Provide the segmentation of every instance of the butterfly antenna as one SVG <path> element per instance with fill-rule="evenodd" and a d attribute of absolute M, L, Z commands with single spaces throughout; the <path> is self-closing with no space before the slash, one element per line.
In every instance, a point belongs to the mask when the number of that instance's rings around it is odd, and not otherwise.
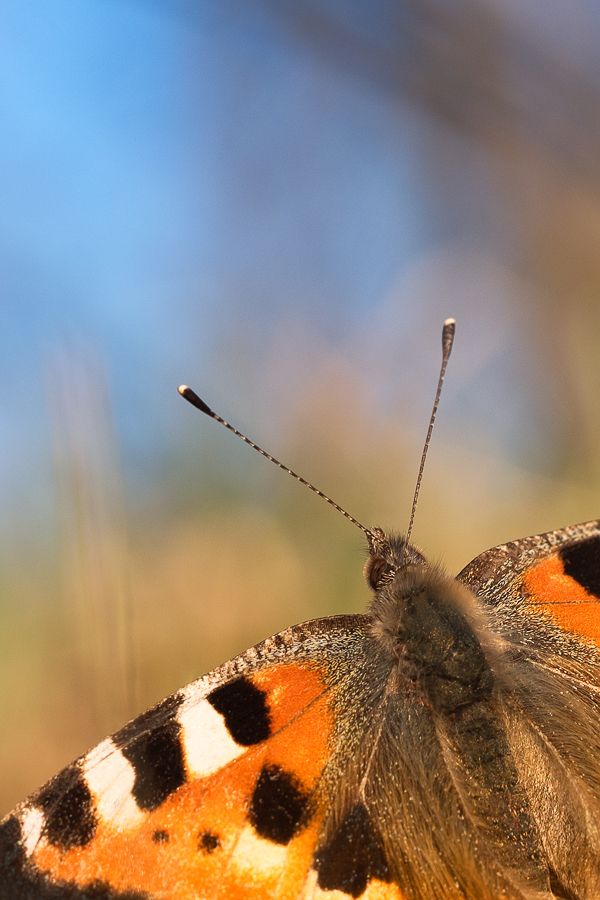
<path fill-rule="evenodd" d="M 451 318 L 444 321 L 442 336 L 442 361 L 434 403 L 423 451 L 417 480 L 414 495 L 409 524 L 406 536 L 406 544 L 408 545 L 413 526 L 418 497 L 422 479 L 425 462 L 431 437 L 440 397 L 445 374 L 453 343 L 455 331 L 455 320 Z"/>
<path fill-rule="evenodd" d="M 283 464 L 265 451 L 217 414 L 190 388 L 184 384 L 177 388 L 180 395 L 196 408 L 220 423 L 246 443 L 306 487 L 322 498 L 362 531 L 367 537 L 370 542 L 372 538 L 372 532 L 336 503 L 306 480 Z"/>

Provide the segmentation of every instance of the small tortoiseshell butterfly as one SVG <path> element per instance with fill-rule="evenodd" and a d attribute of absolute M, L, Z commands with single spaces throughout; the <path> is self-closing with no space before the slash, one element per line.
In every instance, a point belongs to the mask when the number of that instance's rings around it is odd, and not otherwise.
<path fill-rule="evenodd" d="M 0 825 L 0 897 L 4 900 L 179 900 L 390 900 L 600 898 L 600 524 L 598 520 L 505 544 L 481 554 L 454 579 L 432 565 L 405 538 L 369 529 L 366 577 L 373 594 L 369 614 L 339 616 L 303 623 L 268 639 L 166 699 L 73 763 L 6 817 Z"/>

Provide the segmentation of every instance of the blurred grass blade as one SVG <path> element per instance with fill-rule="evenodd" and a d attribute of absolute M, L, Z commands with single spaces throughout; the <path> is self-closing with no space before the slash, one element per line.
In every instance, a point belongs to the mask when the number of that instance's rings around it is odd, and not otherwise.
<path fill-rule="evenodd" d="M 78 348 L 57 353 L 47 371 L 52 424 L 58 512 L 59 516 L 65 610 L 73 642 L 66 652 L 71 657 L 75 676 L 79 680 L 81 703 L 87 707 L 91 705 L 103 731 L 110 732 L 132 716 L 135 708 L 135 672 L 125 513 L 116 438 L 110 408 L 105 371 L 100 357 L 91 350 Z"/>

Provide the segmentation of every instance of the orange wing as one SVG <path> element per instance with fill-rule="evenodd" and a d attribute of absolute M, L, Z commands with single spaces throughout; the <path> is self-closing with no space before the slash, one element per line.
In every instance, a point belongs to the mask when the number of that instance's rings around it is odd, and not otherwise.
<path fill-rule="evenodd" d="M 320 891 L 312 861 L 327 807 L 327 791 L 319 780 L 331 752 L 334 728 L 329 671 L 331 660 L 330 643 L 343 653 L 344 636 L 364 626 L 364 616 L 320 620 L 299 626 L 268 640 L 162 702 L 71 765 L 0 824 L 0 881 L 14 898 L 158 898 L 162 900 L 259 898 L 307 898 L 351 896 L 342 892 Z M 371 900 L 400 900 L 398 889 L 373 877 L 365 869 L 360 895 Z"/>

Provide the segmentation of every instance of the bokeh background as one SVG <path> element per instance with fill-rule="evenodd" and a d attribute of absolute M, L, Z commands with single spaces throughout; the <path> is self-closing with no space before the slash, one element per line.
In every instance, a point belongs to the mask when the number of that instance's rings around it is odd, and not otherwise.
<path fill-rule="evenodd" d="M 455 315 L 457 334 L 413 532 L 416 543 L 453 573 L 492 544 L 600 516 L 600 6 L 591 0 L 90 0 L 17 0 L 0 5 L 0 772 L 0 814 L 138 711 L 271 633 L 311 617 L 365 609 L 363 538 L 348 522 L 178 397 L 175 386 L 186 381 L 225 417 L 368 524 L 405 529 L 438 370 L 442 321 Z"/>

